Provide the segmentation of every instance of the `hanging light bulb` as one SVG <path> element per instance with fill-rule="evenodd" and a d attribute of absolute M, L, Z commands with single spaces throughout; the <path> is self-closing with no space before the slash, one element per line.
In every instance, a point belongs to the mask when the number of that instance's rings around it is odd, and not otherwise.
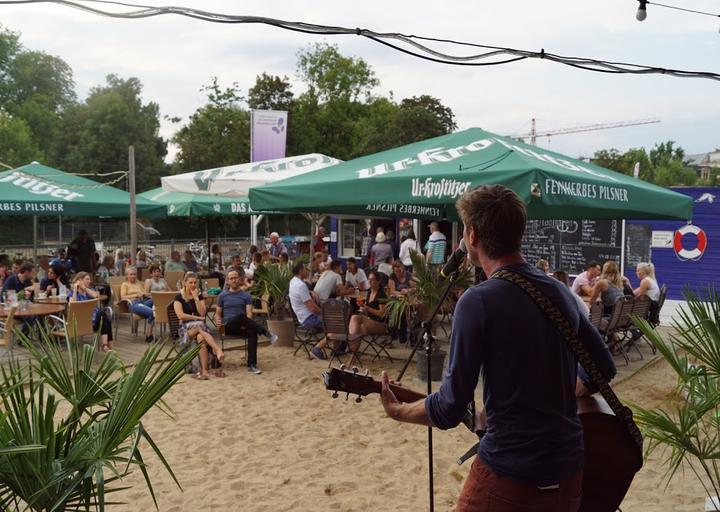
<path fill-rule="evenodd" d="M 647 0 L 638 0 L 640 4 L 636 13 L 636 19 L 639 21 L 643 21 L 646 19 L 647 15 Z"/>

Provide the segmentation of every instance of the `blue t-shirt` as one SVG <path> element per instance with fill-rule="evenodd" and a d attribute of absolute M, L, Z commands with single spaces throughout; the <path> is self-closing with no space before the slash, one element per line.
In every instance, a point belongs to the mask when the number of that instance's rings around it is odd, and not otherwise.
<path fill-rule="evenodd" d="M 25 289 L 25 288 L 33 286 L 32 280 L 28 279 L 22 281 L 19 279 L 17 274 L 13 274 L 6 279 L 3 285 L 3 290 L 6 291 L 11 290 L 19 292 Z"/>
<path fill-rule="evenodd" d="M 222 308 L 223 319 L 225 324 L 234 317 L 239 315 L 246 316 L 246 305 L 253 305 L 253 297 L 247 292 L 243 290 L 235 292 L 229 290 L 225 290 L 219 296 L 217 302 L 218 307 Z"/>
<path fill-rule="evenodd" d="M 553 485 L 577 473 L 583 466 L 583 441 L 581 424 L 576 411 L 575 386 L 578 369 L 575 357 L 564 338 L 529 296 L 516 285 L 501 279 L 491 279 L 466 290 L 457 304 L 453 321 L 449 364 L 440 390 L 430 395 L 425 402 L 426 413 L 433 424 L 444 430 L 458 425 L 465 413 L 467 405 L 473 398 L 478 379 L 482 373 L 483 399 L 487 415 L 487 429 L 477 452 L 489 468 L 498 475 L 536 486 Z M 580 312 L 568 288 L 527 263 L 503 267 L 522 274 L 533 282 L 566 316 L 602 373 L 609 381 L 615 374 L 615 367 L 608 350 L 598 332 Z M 580 368 L 580 376 L 584 383 L 590 381 Z"/>

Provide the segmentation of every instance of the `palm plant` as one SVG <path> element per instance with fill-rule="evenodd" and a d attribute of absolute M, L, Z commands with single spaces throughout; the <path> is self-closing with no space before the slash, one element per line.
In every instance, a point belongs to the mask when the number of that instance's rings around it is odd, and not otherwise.
<path fill-rule="evenodd" d="M 635 417 L 648 441 L 646 450 L 647 455 L 660 448 L 667 468 L 665 476 L 668 483 L 683 464 L 691 470 L 701 483 L 708 496 L 720 496 L 720 468 L 718 464 L 720 451 L 720 297 L 712 286 L 699 294 L 689 289 L 683 293 L 688 305 L 680 309 L 677 319 L 672 322 L 675 332 L 665 339 L 645 320 L 635 318 L 635 323 L 655 346 L 677 375 L 676 393 L 661 408 L 650 409 L 634 405 Z"/>
<path fill-rule="evenodd" d="M 286 317 L 288 312 L 288 303 L 289 285 L 293 275 L 289 266 L 280 264 L 265 264 L 259 266 L 255 271 L 253 278 L 254 284 L 250 291 L 255 298 L 269 297 L 269 317 L 276 319 L 282 319 Z"/>
<path fill-rule="evenodd" d="M 149 347 L 133 369 L 126 368 L 114 352 L 105 353 L 99 363 L 95 362 L 96 350 L 95 345 L 79 345 L 73 340 L 67 340 L 67 352 L 61 350 L 42 329 L 37 344 L 17 333 L 31 354 L 30 365 L 22 366 L 11 360 L 9 368 L 0 369 L 0 510 L 60 511 L 71 510 L 104 510 L 105 506 L 118 504 L 108 500 L 108 495 L 123 489 L 118 483 L 135 469 L 139 468 L 157 508 L 154 490 L 140 448 L 140 441 L 145 441 L 179 487 L 179 483 L 158 446 L 143 425 L 142 418 L 153 407 L 161 403 L 162 397 L 182 377 L 186 367 L 196 355 L 198 348 L 179 354 L 159 344 Z"/>
<path fill-rule="evenodd" d="M 413 267 L 413 279 L 414 285 L 406 295 L 389 299 L 386 306 L 385 313 L 389 320 L 390 327 L 399 328 L 403 317 L 414 307 L 422 306 L 422 315 L 419 321 L 428 320 L 427 316 L 431 314 L 441 299 L 448 281 L 442 278 L 437 270 L 428 264 L 422 254 L 411 250 L 410 255 Z M 457 289 L 465 289 L 472 285 L 474 281 L 472 269 L 465 269 L 458 277 L 453 286 Z"/>

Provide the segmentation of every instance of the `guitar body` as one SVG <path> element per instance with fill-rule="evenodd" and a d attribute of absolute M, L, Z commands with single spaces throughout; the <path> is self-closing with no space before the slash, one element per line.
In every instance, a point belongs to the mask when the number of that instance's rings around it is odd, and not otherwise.
<path fill-rule="evenodd" d="M 578 398 L 578 411 L 583 427 L 585 458 L 580 512 L 615 512 L 619 507 L 636 473 L 642 467 L 642 455 L 637 445 L 629 434 L 626 428 L 614 414 L 603 400 L 595 397 Z"/>

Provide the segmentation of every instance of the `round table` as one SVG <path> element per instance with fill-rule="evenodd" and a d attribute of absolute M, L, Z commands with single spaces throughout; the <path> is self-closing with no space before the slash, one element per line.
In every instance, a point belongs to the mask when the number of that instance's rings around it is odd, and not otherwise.
<path fill-rule="evenodd" d="M 60 313 L 64 311 L 66 307 L 66 303 L 60 304 L 44 304 L 30 303 L 26 310 L 21 311 L 16 307 L 14 314 L 14 318 L 39 317 L 51 315 Z M 0 306 L 0 318 L 4 318 L 8 316 L 10 307 L 4 306 Z"/>

